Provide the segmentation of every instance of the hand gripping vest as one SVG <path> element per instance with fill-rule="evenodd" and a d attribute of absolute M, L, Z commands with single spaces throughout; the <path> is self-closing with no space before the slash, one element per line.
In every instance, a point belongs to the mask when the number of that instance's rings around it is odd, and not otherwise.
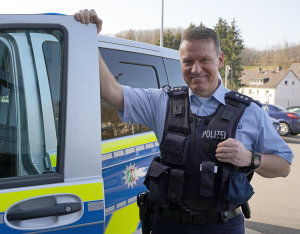
<path fill-rule="evenodd" d="M 189 210 L 193 212 L 219 212 L 233 209 L 246 202 L 253 194 L 253 190 L 246 177 L 245 173 L 241 172 L 238 168 L 230 164 L 220 162 L 215 158 L 215 153 L 217 145 L 228 138 L 234 138 L 238 123 L 246 108 L 253 101 L 251 98 L 235 92 L 226 93 L 225 99 L 226 105 L 220 104 L 215 112 L 208 116 L 196 116 L 190 112 L 190 108 L 188 92 L 188 87 L 179 87 L 168 90 L 169 99 L 163 137 L 160 147 L 161 153 L 161 157 L 156 157 L 150 165 L 144 182 L 150 193 L 150 198 L 157 207 L 172 208 Z"/>

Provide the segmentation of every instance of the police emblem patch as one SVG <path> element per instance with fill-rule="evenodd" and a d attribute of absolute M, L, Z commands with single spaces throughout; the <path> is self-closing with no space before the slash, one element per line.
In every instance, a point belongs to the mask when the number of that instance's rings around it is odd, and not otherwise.
<path fill-rule="evenodd" d="M 135 165 L 135 163 L 131 164 L 131 162 L 129 166 L 126 165 L 126 169 L 123 171 L 124 175 L 123 179 L 125 180 L 125 184 L 123 185 L 127 185 L 129 189 L 129 187 L 133 188 L 135 184 L 136 186 L 137 184 L 137 180 L 139 180 L 138 172 L 138 168 Z"/>

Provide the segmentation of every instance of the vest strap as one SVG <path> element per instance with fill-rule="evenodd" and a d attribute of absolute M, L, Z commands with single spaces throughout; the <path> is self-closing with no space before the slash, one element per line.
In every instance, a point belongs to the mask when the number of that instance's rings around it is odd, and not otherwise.
<path fill-rule="evenodd" d="M 169 90 L 168 91 L 169 100 L 168 103 L 168 107 L 165 124 L 164 133 L 169 132 L 173 132 L 181 134 L 188 135 L 190 131 L 189 120 L 189 106 L 188 87 L 187 87 L 181 86 L 183 87 L 176 87 Z"/>
<path fill-rule="evenodd" d="M 233 130 L 234 128 L 233 134 L 235 134 L 236 127 L 246 108 L 248 106 L 251 104 L 252 98 L 246 96 L 236 92 L 231 91 L 231 92 L 226 93 L 225 98 L 225 100 L 226 104 L 220 117 L 221 121 L 229 123 L 233 122 Z"/>

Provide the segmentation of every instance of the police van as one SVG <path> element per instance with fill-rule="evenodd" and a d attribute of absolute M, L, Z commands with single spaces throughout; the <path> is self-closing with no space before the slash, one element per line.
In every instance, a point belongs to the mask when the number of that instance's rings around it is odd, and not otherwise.
<path fill-rule="evenodd" d="M 55 15 L 0 15 L 0 174 L 0 233 L 134 233 L 141 228 L 136 200 L 136 195 L 145 189 L 143 180 L 152 158 L 160 154 L 157 140 L 153 132 L 145 126 L 137 124 L 121 122 L 115 109 L 102 99 L 100 104 L 98 48 L 114 76 L 121 84 L 143 88 L 159 88 L 166 85 L 175 86 L 184 85 L 181 73 L 178 51 L 132 41 L 96 35 L 96 25 L 84 25 L 74 21 L 73 16 Z"/>

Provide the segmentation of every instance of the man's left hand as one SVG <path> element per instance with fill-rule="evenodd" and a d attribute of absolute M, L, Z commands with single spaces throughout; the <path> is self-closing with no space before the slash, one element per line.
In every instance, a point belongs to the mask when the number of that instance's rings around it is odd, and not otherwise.
<path fill-rule="evenodd" d="M 80 10 L 80 11 L 75 13 L 74 16 L 75 19 L 83 24 L 95 23 L 97 27 L 97 33 L 101 33 L 100 32 L 102 29 L 102 21 L 98 16 L 95 10 L 91 9 L 91 10 L 86 9 L 84 10 Z"/>
<path fill-rule="evenodd" d="M 247 150 L 243 144 L 239 141 L 235 139 L 231 138 L 228 138 L 228 139 L 222 142 L 217 145 L 216 154 L 216 158 L 221 162 L 230 163 L 236 166 L 241 167 L 249 166 L 251 163 L 251 159 L 252 155 L 251 151 Z"/>

